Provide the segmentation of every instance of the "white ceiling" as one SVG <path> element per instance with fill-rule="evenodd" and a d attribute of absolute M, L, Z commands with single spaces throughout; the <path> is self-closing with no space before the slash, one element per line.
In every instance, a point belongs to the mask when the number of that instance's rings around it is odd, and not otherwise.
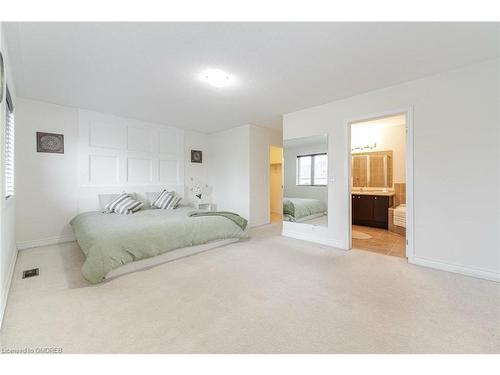
<path fill-rule="evenodd" d="M 5 28 L 8 46 L 12 61 L 17 92 L 19 96 L 206 132 L 210 132 L 250 123 L 277 128 L 281 127 L 281 115 L 311 106 L 411 80 L 498 56 L 497 23 L 6 23 Z M 216 89 L 200 82 L 198 75 L 204 68 L 220 68 L 234 75 L 237 83 L 226 89 Z"/>
<path fill-rule="evenodd" d="M 397 115 L 386 117 L 365 121 L 359 122 L 352 124 L 352 128 L 357 128 L 362 127 L 367 125 L 376 126 L 380 128 L 384 128 L 389 127 L 405 125 L 406 119 L 405 114 Z"/>
<path fill-rule="evenodd" d="M 300 147 L 309 145 L 313 145 L 317 144 L 319 145 L 323 144 L 324 145 L 328 143 L 328 135 L 324 134 L 326 135 L 320 135 L 305 137 L 288 139 L 284 140 L 284 145 L 283 143 L 284 148 L 296 147 Z"/>

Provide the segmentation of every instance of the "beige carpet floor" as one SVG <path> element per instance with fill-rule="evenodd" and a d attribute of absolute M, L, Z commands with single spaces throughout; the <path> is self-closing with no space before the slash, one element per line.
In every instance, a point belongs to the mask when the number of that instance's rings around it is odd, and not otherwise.
<path fill-rule="evenodd" d="M 496 283 L 411 265 L 403 259 L 357 250 L 347 252 L 279 236 L 279 223 L 252 230 L 252 239 L 127 275 L 95 286 L 87 285 L 78 271 L 84 258 L 75 243 L 33 249 L 20 252 L 0 338 L 4 349 L 20 348 L 59 347 L 66 353 L 496 353 L 500 352 L 500 285 Z M 40 266 L 40 276 L 21 280 L 21 270 Z"/>

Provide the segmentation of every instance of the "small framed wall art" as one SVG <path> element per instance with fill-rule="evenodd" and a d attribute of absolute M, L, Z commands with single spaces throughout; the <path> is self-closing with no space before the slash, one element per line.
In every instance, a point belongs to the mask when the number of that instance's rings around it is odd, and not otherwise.
<path fill-rule="evenodd" d="M 194 163 L 202 163 L 202 151 L 198 150 L 191 150 L 191 162 Z"/>
<path fill-rule="evenodd" d="M 37 152 L 50 153 L 57 153 L 64 154 L 64 135 L 62 134 L 49 133 L 41 132 L 36 132 L 37 146 Z"/>

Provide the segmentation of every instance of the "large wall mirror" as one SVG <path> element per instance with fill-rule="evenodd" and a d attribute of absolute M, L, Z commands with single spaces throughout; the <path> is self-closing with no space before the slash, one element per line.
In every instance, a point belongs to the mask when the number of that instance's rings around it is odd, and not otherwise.
<path fill-rule="evenodd" d="M 313 225 L 327 226 L 328 190 L 328 140 L 327 135 L 315 136 L 285 140 L 283 152 L 284 158 L 284 177 L 283 220 L 288 221 Z"/>

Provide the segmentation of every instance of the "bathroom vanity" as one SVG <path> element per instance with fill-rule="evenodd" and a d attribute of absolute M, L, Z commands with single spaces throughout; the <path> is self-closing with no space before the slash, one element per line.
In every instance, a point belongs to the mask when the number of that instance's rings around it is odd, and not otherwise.
<path fill-rule="evenodd" d="M 362 191 L 352 191 L 352 224 L 388 229 L 389 218 L 388 215 L 388 209 L 393 206 L 394 192 L 384 192 Z"/>

